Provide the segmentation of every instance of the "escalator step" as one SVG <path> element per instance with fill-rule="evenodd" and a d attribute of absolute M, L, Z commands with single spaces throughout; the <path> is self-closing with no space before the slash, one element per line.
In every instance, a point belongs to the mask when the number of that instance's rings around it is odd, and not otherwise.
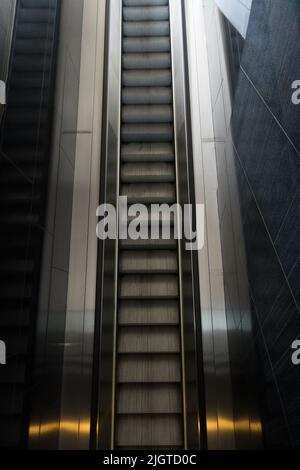
<path fill-rule="evenodd" d="M 125 21 L 165 21 L 169 19 L 169 10 L 168 6 L 161 6 L 133 6 L 129 7 L 125 6 L 123 8 L 123 17 Z"/>
<path fill-rule="evenodd" d="M 25 94 L 25 90 L 38 88 L 39 89 L 45 89 L 49 87 L 49 75 L 44 76 L 43 72 L 27 72 L 25 73 L 15 73 L 11 78 L 11 87 L 14 89 L 23 89 Z"/>
<path fill-rule="evenodd" d="M 123 43 L 123 53 L 144 53 L 148 52 L 150 53 L 157 52 L 159 53 L 170 52 L 171 48 L 170 38 L 165 36 L 159 37 L 130 37 L 124 38 Z"/>
<path fill-rule="evenodd" d="M 40 146 L 42 142 L 44 142 L 47 137 L 47 133 L 45 128 L 41 128 L 37 125 L 21 125 L 15 126 L 11 124 L 7 123 L 7 128 L 4 140 L 4 146 L 17 145 L 15 144 L 22 146 L 26 145 L 31 146 L 38 142 Z M 12 156 L 12 154 L 8 149 L 7 154 Z"/>
<path fill-rule="evenodd" d="M 58 0 L 21 0 L 21 6 L 27 8 L 31 9 L 40 8 L 50 9 L 58 7 L 57 6 Z"/>
<path fill-rule="evenodd" d="M 155 299 L 150 301 L 132 300 L 124 300 L 120 302 L 119 309 L 118 320 L 119 324 L 124 326 L 129 325 L 157 324 L 158 325 L 162 324 L 177 325 L 179 321 L 179 311 L 178 302 L 175 300 L 157 300 Z"/>
<path fill-rule="evenodd" d="M 155 447 L 156 445 L 167 446 L 177 446 L 182 445 L 182 437 L 181 418 L 176 415 L 161 415 L 145 416 L 141 415 L 137 416 L 133 415 L 129 416 L 119 416 L 116 437 L 116 446 L 126 446 L 135 445 L 139 446 L 148 445 Z"/>
<path fill-rule="evenodd" d="M 177 326 L 127 326 L 125 327 L 119 327 L 118 336 L 118 354 L 169 354 L 180 353 L 180 334 Z"/>
<path fill-rule="evenodd" d="M 120 299 L 177 299 L 178 295 L 178 279 L 176 275 L 125 275 L 121 277 L 120 284 Z"/>
<path fill-rule="evenodd" d="M 38 8 L 20 8 L 18 14 L 18 19 L 19 23 L 42 23 L 46 24 L 48 23 L 53 24 L 55 20 L 55 11 L 54 9 Z"/>
<path fill-rule="evenodd" d="M 173 142 L 173 126 L 169 124 L 139 124 L 126 124 L 122 125 L 121 134 L 123 143 L 142 143 L 146 142 L 150 143 L 154 142 L 159 143 Z"/>
<path fill-rule="evenodd" d="M 133 22 L 123 22 L 123 36 L 128 37 L 147 37 L 149 36 L 154 37 L 158 36 L 162 37 L 165 36 L 169 36 L 170 32 L 169 23 L 168 21 L 159 21 L 139 22 L 141 21 L 136 22 L 132 21 Z"/>
<path fill-rule="evenodd" d="M 138 105 L 140 106 L 132 105 L 127 105 L 122 107 L 122 123 L 168 123 L 172 122 L 173 118 L 173 113 L 171 105 Z"/>
<path fill-rule="evenodd" d="M 14 108 L 10 107 L 7 111 L 6 116 L 6 120 L 7 124 L 16 125 L 33 125 L 33 124 L 37 125 L 46 124 L 48 116 L 48 111 L 45 109 L 41 109 L 37 107 L 35 109 L 34 107 L 18 108 L 14 107 Z"/>
<path fill-rule="evenodd" d="M 176 201 L 176 193 L 175 188 L 173 184 L 165 183 L 151 183 L 147 185 L 143 184 L 123 184 L 121 188 L 121 196 L 127 196 L 128 200 L 128 204 L 140 203 L 143 204 L 165 204 L 163 203 L 172 204 Z"/>
<path fill-rule="evenodd" d="M 123 162 L 173 162 L 175 157 L 174 152 L 174 146 L 170 143 L 164 143 L 161 142 L 157 143 L 144 143 L 123 145 L 121 149 L 121 158 Z"/>
<path fill-rule="evenodd" d="M 125 383 L 140 383 L 144 384 L 155 383 L 180 383 L 181 377 L 181 362 L 180 355 L 176 354 L 158 355 L 141 355 L 119 355 L 118 362 L 117 375 L 118 383 L 124 384 Z"/>
<path fill-rule="evenodd" d="M 147 6 L 157 6 L 168 5 L 169 0 L 123 0 L 123 5 L 126 6 L 132 7 L 133 6 L 140 6 L 138 7 Z"/>
<path fill-rule="evenodd" d="M 152 239 L 142 240 L 144 239 L 134 240 L 129 239 L 127 240 L 120 240 L 120 248 L 127 250 L 172 250 L 172 249 L 176 250 L 178 246 L 178 241 L 175 239 Z"/>
<path fill-rule="evenodd" d="M 171 78 L 171 74 L 170 70 L 128 70 L 123 72 L 122 79 L 122 83 L 124 87 L 151 87 L 155 86 L 160 87 L 169 87 L 172 81 Z"/>
<path fill-rule="evenodd" d="M 175 183 L 175 173 L 174 166 L 169 163 L 159 163 L 126 163 L 121 166 L 121 181 L 124 183 L 151 183 L 155 182 L 164 183 Z"/>
<path fill-rule="evenodd" d="M 170 87 L 140 87 L 136 88 L 132 87 L 124 87 L 122 91 L 122 105 L 131 105 L 154 104 L 159 104 L 161 105 L 166 104 L 170 104 L 172 101 L 172 91 Z"/>
<path fill-rule="evenodd" d="M 122 274 L 143 274 L 147 273 L 151 274 L 164 273 L 176 273 L 178 268 L 177 263 L 177 253 L 174 251 L 156 251 L 152 250 L 147 252 L 139 251 L 122 251 L 120 255 L 119 264 L 119 269 Z"/>
<path fill-rule="evenodd" d="M 181 392 L 178 384 L 173 384 L 124 384 L 119 387 L 117 399 L 117 414 L 175 414 L 181 412 Z"/>
<path fill-rule="evenodd" d="M 50 25 L 33 23 L 19 23 L 16 32 L 16 39 L 34 39 L 38 40 L 42 39 L 52 39 L 54 32 L 54 24 Z"/>
<path fill-rule="evenodd" d="M 29 55 L 21 54 L 23 55 L 18 55 L 13 58 L 12 63 L 12 72 L 37 72 L 46 73 L 50 71 L 51 67 L 51 60 L 50 56 L 43 57 L 38 55 Z"/>
<path fill-rule="evenodd" d="M 47 55 L 51 54 L 53 50 L 53 45 L 51 40 L 43 39 L 39 39 L 38 41 L 28 38 L 27 40 L 26 38 L 18 39 L 16 37 L 14 44 L 14 53 L 17 55 L 27 54 L 34 55 L 38 55 L 42 59 Z"/>
<path fill-rule="evenodd" d="M 47 106 L 48 100 L 48 96 L 43 93 L 42 90 L 36 89 L 28 90 L 24 93 L 24 91 L 14 90 L 10 93 L 8 105 L 10 109 L 16 108 L 19 109 L 23 107 L 28 108 L 36 107 L 43 108 Z"/>
<path fill-rule="evenodd" d="M 171 66 L 171 58 L 169 53 L 137 53 L 133 54 L 123 54 L 122 59 L 123 67 L 125 70 L 128 69 L 136 70 L 141 69 L 169 69 Z"/>

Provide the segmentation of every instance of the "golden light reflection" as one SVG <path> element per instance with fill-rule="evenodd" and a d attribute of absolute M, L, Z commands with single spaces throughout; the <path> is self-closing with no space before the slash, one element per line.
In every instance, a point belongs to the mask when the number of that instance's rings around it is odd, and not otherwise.
<path fill-rule="evenodd" d="M 260 421 L 250 421 L 250 428 L 251 432 L 255 433 L 259 434 L 257 433 L 262 433 L 262 425 Z"/>
<path fill-rule="evenodd" d="M 233 432 L 234 430 L 239 431 L 250 431 L 254 433 L 262 433 L 262 426 L 260 421 L 251 421 L 249 424 L 249 420 L 236 420 L 234 421 L 229 419 L 223 418 L 217 419 L 219 420 L 208 419 L 206 424 L 208 432 L 220 432 L 224 431 Z M 198 429 L 200 429 L 200 424 L 198 421 Z"/>
<path fill-rule="evenodd" d="M 53 422 L 42 424 L 35 425 L 35 424 L 31 425 L 29 429 L 29 435 L 32 437 L 40 435 L 48 434 L 59 430 L 71 433 L 76 433 L 90 434 L 90 421 L 69 421 Z"/>

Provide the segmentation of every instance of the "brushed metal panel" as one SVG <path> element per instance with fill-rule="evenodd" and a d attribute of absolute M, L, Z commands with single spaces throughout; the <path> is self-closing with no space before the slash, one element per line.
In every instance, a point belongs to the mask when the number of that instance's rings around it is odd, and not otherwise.
<path fill-rule="evenodd" d="M 108 449 L 113 447 L 114 425 L 114 406 L 115 402 L 114 395 L 115 367 L 116 359 L 114 354 L 116 337 L 117 284 L 118 274 L 117 266 L 118 262 L 118 245 L 116 240 L 107 240 L 99 244 L 102 270 L 98 275 L 98 290 L 100 294 L 98 301 L 98 323 L 96 323 L 96 334 L 99 334 L 98 363 L 96 360 L 97 376 L 97 397 L 94 397 L 97 402 L 94 410 L 97 415 L 95 444 L 98 449 Z M 106 114 L 104 118 L 104 142 L 102 156 L 102 190 L 101 201 L 118 207 L 117 199 L 119 192 L 120 132 L 121 77 L 121 54 L 122 4 L 121 0 L 108 1 L 108 43 L 106 79 L 107 86 L 106 95 Z"/>
<path fill-rule="evenodd" d="M 195 306 L 195 293 L 194 289 L 195 275 L 193 264 L 192 252 L 185 250 L 185 239 L 179 242 L 179 270 L 180 274 L 181 320 L 182 354 L 183 386 L 185 448 L 196 449 L 200 447 L 200 434 L 199 425 L 200 419 L 199 402 L 198 375 L 196 329 L 196 322 L 195 315 L 197 310 Z M 185 81 L 185 61 L 182 4 L 181 0 L 173 0 L 169 2 L 170 9 L 171 43 L 173 90 L 175 149 L 177 172 L 177 199 L 180 205 L 194 203 L 190 186 L 190 176 L 192 171 L 189 158 L 188 127 L 187 85 Z"/>

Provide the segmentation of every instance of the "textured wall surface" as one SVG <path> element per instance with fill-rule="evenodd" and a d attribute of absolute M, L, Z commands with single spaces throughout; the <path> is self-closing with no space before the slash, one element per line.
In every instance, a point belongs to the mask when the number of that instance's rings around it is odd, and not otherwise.
<path fill-rule="evenodd" d="M 292 94 L 291 83 L 300 78 L 300 5 L 298 0 L 254 0 L 242 61 L 240 75 L 233 108 L 232 126 L 236 150 L 236 161 L 240 190 L 243 221 L 247 252 L 249 283 L 251 295 L 257 357 L 257 387 L 259 391 L 265 444 L 268 448 L 291 447 L 300 448 L 300 413 L 299 390 L 300 369 L 291 364 L 291 344 L 300 334 L 300 162 L 299 106 L 292 105 L 291 98 Z"/>

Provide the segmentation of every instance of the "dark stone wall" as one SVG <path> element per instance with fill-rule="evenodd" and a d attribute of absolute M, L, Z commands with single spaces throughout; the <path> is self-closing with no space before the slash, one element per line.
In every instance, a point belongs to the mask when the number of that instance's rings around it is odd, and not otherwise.
<path fill-rule="evenodd" d="M 236 151 L 236 165 L 239 183 L 248 265 L 249 287 L 251 295 L 254 331 L 254 344 L 257 356 L 257 388 L 260 400 L 260 409 L 263 427 L 264 442 L 265 448 L 300 448 L 300 368 L 293 365 L 291 359 L 292 352 L 291 344 L 300 334 L 300 107 L 292 103 L 292 82 L 300 79 L 300 0 L 253 0 L 253 6 L 242 58 L 240 73 L 235 94 L 232 119 L 233 138 Z"/>

